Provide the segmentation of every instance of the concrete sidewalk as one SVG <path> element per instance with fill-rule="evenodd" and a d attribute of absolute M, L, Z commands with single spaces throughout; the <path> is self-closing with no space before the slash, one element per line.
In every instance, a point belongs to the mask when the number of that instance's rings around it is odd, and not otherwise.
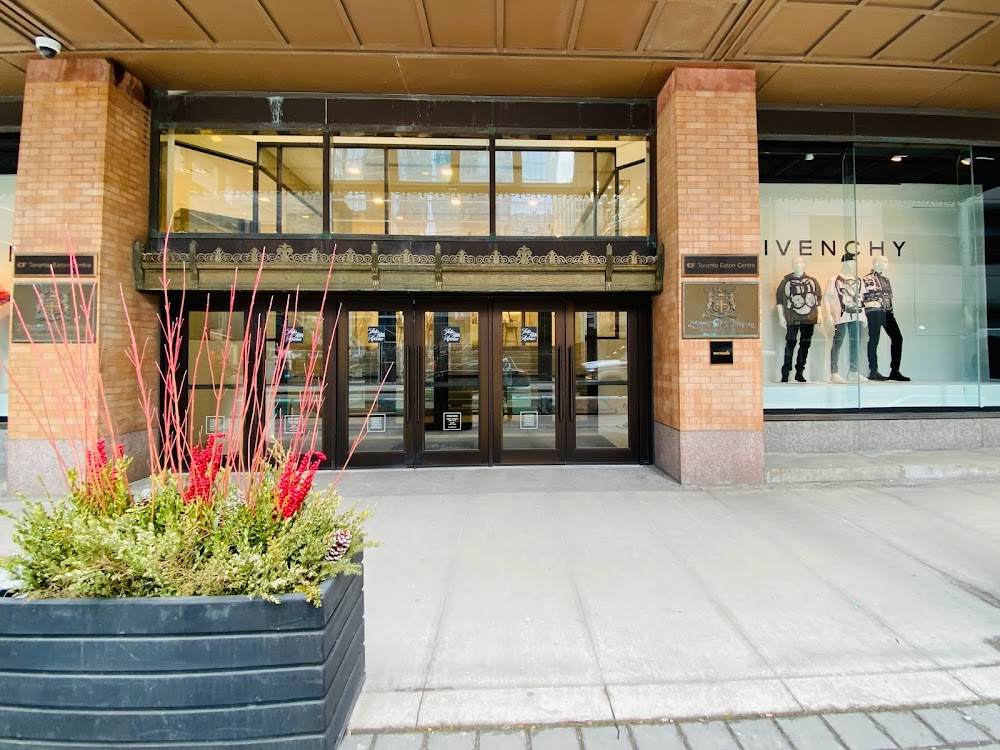
<path fill-rule="evenodd" d="M 367 685 L 351 722 L 361 748 L 366 740 L 376 750 L 465 747 L 470 735 L 483 748 L 523 747 L 530 734 L 534 748 L 563 746 L 533 740 L 545 726 L 584 723 L 597 733 L 570 732 L 588 750 L 607 748 L 607 726 L 677 720 L 689 748 L 731 746 L 694 743 L 703 719 L 758 716 L 755 732 L 780 727 L 786 744 L 739 744 L 731 747 L 825 747 L 819 740 L 798 744 L 781 723 L 798 716 L 822 733 L 864 711 L 959 704 L 966 713 L 996 709 L 1000 683 L 1000 483 L 979 477 L 916 483 L 894 478 L 875 481 L 704 489 L 680 486 L 654 468 L 630 466 L 538 467 L 349 471 L 338 485 L 345 497 L 377 506 L 370 533 L 383 544 L 366 555 L 366 612 Z M 875 459 L 894 466 L 920 465 L 917 453 Z M 970 451 L 974 465 L 1000 468 L 1000 456 Z M 10 549 L 9 521 L 0 520 L 0 551 Z M 949 747 L 991 747 L 991 734 Z M 734 722 L 706 722 L 724 734 L 737 738 Z M 647 750 L 635 728 L 626 731 L 629 747 Z M 490 728 L 533 726 L 493 737 Z M 956 465 L 955 457 L 936 453 L 936 461 Z"/>
<path fill-rule="evenodd" d="M 652 467 L 573 467 L 348 471 L 338 488 L 378 507 L 371 534 L 384 544 L 366 557 L 368 679 L 352 724 L 357 731 L 655 720 L 835 711 L 1000 700 L 1000 493 L 1000 484 L 981 481 L 901 482 L 749 487 L 706 490 L 679 486 Z"/>

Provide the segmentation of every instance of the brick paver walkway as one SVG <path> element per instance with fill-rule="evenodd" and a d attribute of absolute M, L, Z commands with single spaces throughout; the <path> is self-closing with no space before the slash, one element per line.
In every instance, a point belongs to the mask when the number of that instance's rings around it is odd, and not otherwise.
<path fill-rule="evenodd" d="M 355 734 L 345 738 L 340 750 L 878 750 L 979 748 L 985 750 L 1000 750 L 1000 703 L 859 712 L 813 714 L 782 717 L 765 717 L 668 723 L 606 724 L 452 730 L 401 733 Z"/>

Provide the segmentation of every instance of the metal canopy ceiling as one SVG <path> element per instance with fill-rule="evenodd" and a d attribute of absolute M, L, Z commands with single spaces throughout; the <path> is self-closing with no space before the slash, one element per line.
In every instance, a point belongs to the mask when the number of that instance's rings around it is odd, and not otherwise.
<path fill-rule="evenodd" d="M 912 107 L 1000 111 L 1000 0 L 142 0 L 0 0 L 0 94 L 20 95 L 27 61 L 37 55 L 32 37 L 44 33 L 63 42 L 65 56 L 100 56 L 118 60 L 154 88 L 171 90 L 294 91 L 389 94 L 626 97 L 655 97 L 672 68 L 681 64 L 732 65 L 756 68 L 761 103 Z"/>

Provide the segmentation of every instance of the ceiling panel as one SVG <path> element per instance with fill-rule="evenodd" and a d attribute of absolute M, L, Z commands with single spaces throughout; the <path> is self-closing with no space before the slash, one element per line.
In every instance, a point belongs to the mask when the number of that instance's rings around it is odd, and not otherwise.
<path fill-rule="evenodd" d="M 469 56 L 447 59 L 422 57 L 402 58 L 398 61 L 409 90 L 429 94 L 447 93 L 492 96 L 592 96 L 627 97 L 638 96 L 650 68 L 650 63 L 645 61 L 604 60 L 559 57 L 513 58 L 490 58 Z"/>
<path fill-rule="evenodd" d="M 996 75 L 969 73 L 952 84 L 934 93 L 919 103 L 920 107 L 949 109 L 976 110 L 1000 112 L 1000 88 Z"/>
<path fill-rule="evenodd" d="M 870 58 L 911 24 L 921 17 L 915 13 L 905 13 L 867 8 L 862 8 L 852 12 L 827 35 L 813 50 L 813 56 L 841 58 Z"/>
<path fill-rule="evenodd" d="M 462 5 L 462 13 L 456 13 L 453 0 L 423 0 L 425 7 L 433 45 L 441 47 L 465 47 L 496 48 L 496 11 L 495 0 L 465 0 Z"/>
<path fill-rule="evenodd" d="M 963 74 L 959 72 L 905 69 L 901 68 L 879 68 L 868 66 L 830 66 L 784 65 L 758 91 L 758 101 L 766 103 L 808 103 L 824 105 L 877 105 L 892 107 L 914 107 L 928 97 L 962 78 Z"/>
<path fill-rule="evenodd" d="M 1000 9 L 996 0 L 945 0 L 940 9 L 945 10 L 968 12 L 975 12 L 987 15 L 991 15 L 995 16 Z"/>
<path fill-rule="evenodd" d="M 158 0 L 154 2 L 137 3 L 132 0 L 102 0 L 103 7 L 139 37 L 142 42 L 159 44 L 170 43 L 204 43 L 209 41 L 205 34 L 192 19 L 175 0 Z"/>
<path fill-rule="evenodd" d="M 1000 64 L 1000 24 L 994 26 L 951 52 L 940 62 L 951 64 L 991 67 Z M 1000 81 L 996 85 L 1000 88 Z"/>
<path fill-rule="evenodd" d="M 0 95 L 11 95 L 15 94 L 19 95 L 23 92 L 25 81 L 25 76 L 24 72 L 5 59 L 0 59 Z"/>
<path fill-rule="evenodd" d="M 414 0 L 379 0 L 375 3 L 371 0 L 342 0 L 362 45 L 368 47 L 386 47 L 419 49 L 425 47 L 419 19 Z"/>
<path fill-rule="evenodd" d="M 504 0 L 505 48 L 552 49 L 566 49 L 575 6 L 574 0 Z"/>
<path fill-rule="evenodd" d="M 664 3 L 664 7 L 651 34 L 646 49 L 657 51 L 685 53 L 702 53 L 721 28 L 732 11 L 734 6 L 733 2 L 716 2 L 710 3 L 670 1 Z"/>
<path fill-rule="evenodd" d="M 274 53 L 263 55 L 248 50 L 244 52 L 209 52 L 196 56 L 182 51 L 166 52 L 150 55 L 139 52 L 126 52 L 119 56 L 120 61 L 142 80 L 154 88 L 187 90 L 246 91 L 314 91 L 349 93 L 407 93 L 394 58 L 391 54 L 348 54 Z"/>
<path fill-rule="evenodd" d="M 132 35 L 91 0 L 78 0 L 68 3 L 63 0 L 23 0 L 20 4 L 26 11 L 43 23 L 61 39 L 74 48 L 109 44 L 135 44 L 136 40 Z"/>
<path fill-rule="evenodd" d="M 761 25 L 759 33 L 753 38 L 744 54 L 775 55 L 804 55 L 846 15 L 848 9 L 822 6 L 785 5 Z"/>
<path fill-rule="evenodd" d="M 282 42 L 273 29 L 260 3 L 255 0 L 185 0 L 186 7 L 214 39 L 221 43 L 231 42 L 243 44 L 252 43 L 268 45 Z"/>
<path fill-rule="evenodd" d="M 872 7 L 885 7 L 915 9 L 920 9 L 924 10 L 931 9 L 939 4 L 942 0 L 869 0 L 868 5 Z"/>
<path fill-rule="evenodd" d="M 880 54 L 880 58 L 887 60 L 909 60 L 932 61 L 983 27 L 986 23 L 977 17 L 943 16 L 925 16 L 894 41 Z"/>
<path fill-rule="evenodd" d="M 355 46 L 354 40 L 334 2 L 316 3 L 311 0 L 261 0 L 276 24 L 292 46 L 335 48 L 349 48 Z"/>
<path fill-rule="evenodd" d="M 607 50 L 634 50 L 639 44 L 655 5 L 654 0 L 632 0 L 625 2 L 618 0 L 587 0 L 581 19 L 575 48 L 582 49 Z"/>
<path fill-rule="evenodd" d="M 20 52 L 34 50 L 33 45 L 25 36 L 6 25 L 0 19 L 0 51 L 15 51 Z"/>

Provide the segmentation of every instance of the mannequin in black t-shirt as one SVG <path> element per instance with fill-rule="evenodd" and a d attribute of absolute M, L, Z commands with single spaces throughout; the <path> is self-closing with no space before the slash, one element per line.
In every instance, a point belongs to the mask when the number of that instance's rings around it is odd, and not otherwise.
<path fill-rule="evenodd" d="M 903 338 L 893 313 L 893 295 L 890 281 L 885 275 L 890 264 L 887 258 L 880 256 L 875 258 L 871 272 L 862 278 L 862 299 L 869 330 L 867 351 L 869 367 L 868 379 L 875 381 L 889 380 L 907 382 L 911 379 L 903 375 L 899 370 L 901 357 Z M 883 327 L 890 339 L 890 372 L 887 378 L 878 372 L 877 352 L 881 331 Z"/>
<path fill-rule="evenodd" d="M 795 382 L 806 382 L 803 372 L 815 327 L 821 320 L 821 311 L 820 304 L 822 297 L 819 284 L 816 279 L 805 274 L 805 259 L 798 257 L 793 262 L 793 270 L 782 279 L 776 291 L 776 308 L 780 325 L 785 329 L 785 348 L 783 365 L 781 371 L 781 382 L 787 382 L 792 369 L 794 350 L 798 342 L 798 353 L 795 359 Z"/>

